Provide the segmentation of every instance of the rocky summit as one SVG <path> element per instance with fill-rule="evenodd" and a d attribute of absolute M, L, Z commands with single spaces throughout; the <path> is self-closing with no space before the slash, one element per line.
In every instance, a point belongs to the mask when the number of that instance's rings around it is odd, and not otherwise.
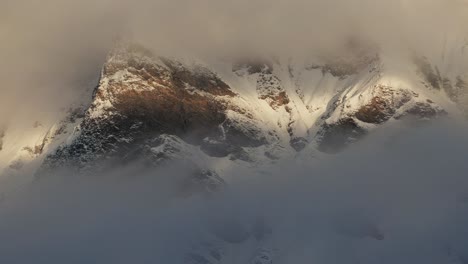
<path fill-rule="evenodd" d="M 464 115 L 463 103 L 468 99 L 467 74 L 448 72 L 448 66 L 455 62 L 436 60 L 414 52 L 408 58 L 404 70 L 396 69 L 387 55 L 378 47 L 351 40 L 343 45 L 343 55 L 314 56 L 304 59 L 269 57 L 255 59 L 205 59 L 165 57 L 154 53 L 151 48 L 130 42 L 120 42 L 109 52 L 95 85 L 91 85 L 61 119 L 44 124 L 38 121 L 33 125 L 34 141 L 16 144 L 8 137 L 13 130 L 4 126 L 0 131 L 0 152 L 4 173 L 11 173 L 32 160 L 40 160 L 37 167 L 40 171 L 67 166 L 79 169 L 96 169 L 113 163 L 140 161 L 156 166 L 171 160 L 184 160 L 199 169 L 222 175 L 222 170 L 211 164 L 229 164 L 242 167 L 261 166 L 299 155 L 315 157 L 339 152 L 383 125 L 400 122 L 405 119 L 424 121 L 442 117 Z M 457 46 L 445 52 L 460 54 L 460 60 L 468 56 L 463 52 L 466 44 L 457 42 Z"/>

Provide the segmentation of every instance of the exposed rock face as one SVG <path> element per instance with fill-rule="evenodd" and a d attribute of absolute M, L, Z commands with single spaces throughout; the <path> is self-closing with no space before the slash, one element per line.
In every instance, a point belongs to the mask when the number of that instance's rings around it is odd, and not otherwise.
<path fill-rule="evenodd" d="M 163 134 L 154 138 L 146 140 L 142 145 L 132 151 L 127 153 L 124 157 L 125 162 L 143 161 L 149 165 L 162 165 L 172 160 L 182 159 L 188 157 L 192 155 L 190 145 L 185 142 L 178 137 L 173 135 Z"/>
<path fill-rule="evenodd" d="M 433 119 L 447 114 L 444 110 L 429 99 L 424 100 L 419 94 L 405 89 L 396 89 L 392 87 L 383 85 L 376 85 L 365 94 L 361 94 L 357 97 L 362 101 L 356 109 L 336 103 L 330 115 L 323 118 L 334 120 L 332 116 L 338 112 L 340 113 L 337 121 L 326 121 L 318 134 L 319 142 L 319 149 L 324 152 L 333 153 L 338 152 L 348 145 L 360 139 L 368 133 L 369 127 L 381 124 L 393 119 L 397 120 L 407 116 L 415 117 L 421 119 Z M 345 111 L 341 107 L 351 108 Z"/>
<path fill-rule="evenodd" d="M 353 118 L 348 118 L 344 119 L 341 119 L 337 122 L 329 124 L 326 123 L 319 134 L 320 140 L 319 149 L 324 152 L 329 153 L 337 153 L 348 145 L 362 138 L 367 132 L 364 128 L 360 127 L 357 123 Z"/>
<path fill-rule="evenodd" d="M 255 120 L 243 115 L 239 115 L 237 112 L 233 117 L 231 114 L 234 114 L 232 111 L 228 113 L 228 117 L 222 125 L 223 135 L 224 133 L 224 140 L 230 144 L 241 146 L 252 147 L 258 147 L 268 142 L 268 140 L 264 134 L 261 128 L 256 124 Z"/>
<path fill-rule="evenodd" d="M 245 60 L 245 61 L 234 64 L 233 68 L 233 72 L 242 77 L 247 76 L 255 76 L 256 82 L 256 89 L 258 94 L 258 98 L 265 101 L 275 110 L 282 106 L 287 105 L 290 101 L 290 100 L 282 84 L 280 79 L 274 74 L 274 65 L 266 60 L 259 60 L 255 61 L 249 60 Z"/>
<path fill-rule="evenodd" d="M 396 112 L 399 109 L 405 104 L 408 103 L 415 94 L 412 93 L 407 90 L 399 89 L 393 89 L 387 86 L 381 86 L 381 85 L 374 88 L 373 96 L 368 104 L 364 105 L 355 113 L 355 117 L 359 120 L 368 123 L 376 124 L 380 124 L 389 120 Z"/>
<path fill-rule="evenodd" d="M 104 77 L 109 79 L 109 83 L 102 83 L 96 94 L 97 99 L 104 102 L 109 101 L 114 118 L 114 124 L 118 127 L 125 127 L 129 129 L 136 125 L 140 133 L 162 133 L 175 134 L 182 137 L 187 137 L 196 142 L 200 142 L 203 137 L 214 131 L 226 118 L 225 112 L 227 103 L 214 99 L 219 96 L 235 96 L 229 86 L 223 82 L 207 69 L 199 66 L 190 71 L 179 62 L 161 59 L 160 63 L 155 62 L 160 58 L 155 58 L 146 51 L 120 51 L 110 59 L 104 70 Z M 132 124 L 124 124 L 129 120 Z M 120 62 L 121 56 L 129 56 L 123 58 Z M 119 60 L 116 66 L 114 60 Z M 113 71 L 105 70 L 110 67 Z"/>
<path fill-rule="evenodd" d="M 216 75 L 205 68 L 198 66 L 192 71 L 187 70 L 181 63 L 161 58 L 154 57 L 149 51 L 137 46 L 128 46 L 117 49 L 109 56 L 109 60 L 104 67 L 100 84 L 95 93 L 94 103 L 88 111 L 84 120 L 80 127 L 81 133 L 74 143 L 58 150 L 56 157 L 65 156 L 76 165 L 82 165 L 100 158 L 134 151 L 135 146 L 146 144 L 159 134 L 166 134 L 175 135 L 189 142 L 200 143 L 205 136 L 217 136 L 219 126 L 226 120 L 227 103 L 215 98 L 223 96 L 229 97 L 235 95 L 227 84 L 221 81 Z"/>
<path fill-rule="evenodd" d="M 69 166 L 82 170 L 90 169 L 95 170 L 103 169 L 115 163 L 124 164 L 137 161 L 149 166 L 158 166 L 174 160 L 186 160 L 190 165 L 193 177 L 180 184 L 185 192 L 197 191 L 213 192 L 225 183 L 215 172 L 194 161 L 211 157 L 253 162 L 243 147 L 254 148 L 259 147 L 268 142 L 267 136 L 251 112 L 249 108 L 235 102 L 238 95 L 212 71 L 200 64 L 183 63 L 173 59 L 157 57 L 142 47 L 131 45 L 124 45 L 116 48 L 109 56 L 103 68 L 100 82 L 94 93 L 93 101 L 77 130 L 77 137 L 69 144 L 61 146 L 45 160 L 42 171 L 55 167 Z"/>
<path fill-rule="evenodd" d="M 438 107 L 434 107 L 434 106 L 431 102 L 426 103 L 418 102 L 412 107 L 406 111 L 407 114 L 418 117 L 428 119 L 432 119 L 437 117 L 446 115 L 447 113 L 446 111 Z"/>
<path fill-rule="evenodd" d="M 289 98 L 280 81 L 275 75 L 269 74 L 261 73 L 257 81 L 257 91 L 259 95 L 259 99 L 266 100 L 273 109 L 277 109 L 282 106 L 286 105 L 290 102 Z"/>

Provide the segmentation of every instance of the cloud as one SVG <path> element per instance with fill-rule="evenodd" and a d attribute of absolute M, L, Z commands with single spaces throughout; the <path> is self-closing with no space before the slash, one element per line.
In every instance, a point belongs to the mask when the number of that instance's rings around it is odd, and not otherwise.
<path fill-rule="evenodd" d="M 145 0 L 129 1 L 125 0 L 71 1 L 46 0 L 41 2 L 29 0 L 25 1 L 3 1 L 0 10 L 0 75 L 1 81 L 0 120 L 11 119 L 14 112 L 23 111 L 33 116 L 40 112 L 54 111 L 73 102 L 88 83 L 84 84 L 84 80 L 92 80 L 97 75 L 107 53 L 117 36 L 134 39 L 161 53 L 181 54 L 186 53 L 196 53 L 215 55 L 248 52 L 267 54 L 301 55 L 318 52 L 323 48 L 338 46 L 348 35 L 358 35 L 389 46 L 412 45 L 418 50 L 429 48 L 439 43 L 444 34 L 464 31 L 463 25 L 468 24 L 466 2 L 457 0 L 379 0 L 375 1 L 365 0 L 348 1 L 342 0 L 289 0 L 250 0 L 224 1 L 207 0 L 195 1 L 181 0 L 175 1 L 163 0 L 153 1 Z"/>
<path fill-rule="evenodd" d="M 296 262 L 340 263 L 352 261 L 363 263 L 442 263 L 452 256 L 456 260 L 468 258 L 467 246 L 466 175 L 468 170 L 465 160 L 467 144 L 466 128 L 444 123 L 429 128 L 406 131 L 389 139 L 387 134 L 378 135 L 338 156 L 312 164 L 284 163 L 269 175 L 245 181 L 236 176 L 229 190 L 212 202 L 196 197 L 186 200 L 174 199 L 167 191 L 173 190 L 170 178 L 183 172 L 165 171 L 139 172 L 140 178 L 126 177 L 137 173 L 110 173 L 97 178 L 52 177 L 20 192 L 0 205 L 0 261 L 7 263 L 81 263 L 85 262 L 140 263 L 156 261 L 168 263 L 181 255 L 192 242 L 204 242 L 207 227 L 221 225 L 236 231 L 249 228 L 260 215 L 274 228 L 273 239 L 282 253 L 287 252 L 286 263 Z M 429 53 L 437 51 L 443 36 L 463 34 L 468 20 L 467 1 L 455 0 L 327 0 L 258 0 L 218 1 L 160 0 L 30 1 L 3 1 L 0 6 L 0 122 L 22 122 L 14 117 L 17 112 L 25 113 L 29 120 L 70 105 L 98 74 L 106 54 L 118 36 L 130 37 L 160 52 L 215 54 L 251 52 L 303 55 L 336 45 L 350 35 L 358 35 L 397 50 L 409 46 Z M 376 228 L 386 236 L 384 241 L 376 241 L 368 236 Z M 228 225 L 225 219 L 237 219 Z"/>
<path fill-rule="evenodd" d="M 248 261 L 256 247 L 269 247 L 277 250 L 274 263 L 342 263 L 351 261 L 358 263 L 450 263 L 460 263 L 467 258 L 468 183 L 465 156 L 468 145 L 467 128 L 449 121 L 415 128 L 387 128 L 341 154 L 312 162 L 285 162 L 267 170 L 267 174 L 245 176 L 233 170 L 229 189 L 210 197 L 196 196 L 182 198 L 174 196 L 175 188 L 173 179 L 183 177 L 185 171 L 172 167 L 150 171 L 136 167 L 121 168 L 104 174 L 77 177 L 67 172 L 45 178 L 4 201 L 0 206 L 0 260 L 9 263 L 75 263 L 92 262 L 115 263 L 143 263 L 152 262 L 179 263 L 194 247 L 215 241 L 224 253 L 234 252 L 238 259 Z M 271 228 L 272 234 L 268 244 L 248 244 L 246 239 L 252 239 L 257 221 L 261 218 L 267 228 Z"/>
<path fill-rule="evenodd" d="M 189 245 L 184 243 L 204 240 L 204 231 L 214 223 L 237 230 L 251 227 L 260 214 L 274 228 L 273 237 L 279 248 L 288 254 L 286 263 L 297 262 L 341 263 L 357 260 L 361 263 L 442 263 L 451 255 L 455 258 L 468 258 L 467 237 L 466 173 L 468 169 L 465 161 L 467 145 L 466 128 L 444 123 L 429 128 L 406 131 L 389 139 L 387 134 L 378 135 L 338 156 L 317 164 L 283 164 L 269 175 L 243 181 L 234 171 L 230 190 L 211 202 L 196 197 L 186 200 L 174 199 L 167 191 L 173 190 L 170 177 L 183 172 L 165 171 L 139 172 L 140 178 L 126 177 L 136 173 L 112 173 L 96 178 L 52 177 L 10 198 L 0 205 L 0 263 L 81 263 L 85 262 L 142 263 L 152 260 L 160 261 L 180 257 Z M 244 52 L 277 53 L 291 55 L 303 55 L 336 45 L 349 35 L 358 35 L 396 50 L 409 46 L 429 53 L 438 51 L 440 42 L 448 35 L 465 34 L 468 17 L 468 2 L 460 0 L 312 0 L 199 0 L 127 1 L 123 0 L 29 1 L 1 1 L 0 10 L 0 122 L 19 122 L 14 113 L 23 112 L 31 120 L 70 105 L 84 89 L 89 88 L 99 71 L 108 51 L 118 36 L 129 37 L 161 52 L 216 54 Z M 372 240 L 367 232 L 377 227 L 386 237 L 383 241 Z M 225 219 L 237 219 L 228 226 Z"/>

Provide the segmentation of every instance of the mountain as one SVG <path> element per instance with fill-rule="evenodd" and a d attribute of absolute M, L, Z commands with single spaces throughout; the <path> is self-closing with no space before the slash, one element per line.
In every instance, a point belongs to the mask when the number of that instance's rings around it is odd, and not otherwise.
<path fill-rule="evenodd" d="M 143 159 L 147 164 L 157 165 L 170 160 L 185 159 L 201 171 L 209 171 L 222 175 L 223 168 L 259 166 L 300 155 L 318 157 L 338 152 L 383 124 L 398 122 L 403 119 L 428 120 L 448 115 L 457 116 L 462 114 L 464 102 L 468 100 L 468 77 L 460 62 L 467 58 L 465 41 L 453 46 L 437 60 L 410 51 L 406 61 L 397 63 L 377 46 L 351 39 L 343 45 L 343 50 L 334 54 L 295 59 L 274 57 L 205 59 L 163 57 L 140 45 L 121 42 L 110 52 L 97 81 L 93 79 L 81 97 L 65 114 L 46 124 L 37 121 L 29 129 L 4 127 L 1 131 L 0 157 L 5 174 L 20 169 L 27 161 L 35 160 L 43 170 L 65 166 L 81 169 L 95 169 L 113 162 L 130 162 Z"/>
<path fill-rule="evenodd" d="M 229 183 L 229 171 L 263 173 L 269 166 L 285 160 L 300 160 L 320 159 L 339 152 L 386 124 L 391 125 L 407 120 L 418 123 L 443 117 L 459 117 L 468 114 L 468 66 L 467 41 L 461 37 L 443 45 L 442 53 L 429 56 L 415 51 L 409 51 L 404 59 L 396 58 L 378 46 L 353 39 L 343 44 L 342 50 L 333 53 L 299 58 L 268 56 L 249 57 L 199 58 L 161 56 L 139 44 L 120 42 L 109 53 L 100 73 L 87 81 L 80 97 L 69 108 L 32 123 L 11 122 L 0 127 L 0 172 L 8 179 L 28 173 L 34 176 L 20 181 L 32 181 L 52 170 L 63 168 L 73 168 L 80 172 L 99 171 L 112 167 L 139 162 L 149 167 L 157 167 L 175 161 L 181 162 L 191 171 L 183 183 L 183 192 L 215 193 Z M 213 226 L 213 232 L 201 243 L 196 243 L 186 256 L 186 263 L 223 263 L 224 259 L 236 258 L 242 261 L 256 264 L 273 263 L 279 252 L 270 238 L 271 229 L 262 217 L 249 229 L 225 222 L 222 227 Z M 343 232 L 352 236 L 384 241 L 386 235 L 370 222 L 361 226 L 344 227 Z M 235 231 L 224 227 L 231 224 Z"/>

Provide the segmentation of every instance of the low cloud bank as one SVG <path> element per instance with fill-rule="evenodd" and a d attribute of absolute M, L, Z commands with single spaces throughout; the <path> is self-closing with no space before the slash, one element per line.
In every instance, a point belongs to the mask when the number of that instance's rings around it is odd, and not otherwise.
<path fill-rule="evenodd" d="M 130 167 L 106 174 L 80 177 L 63 173 L 43 178 L 31 186 L 4 200 L 0 206 L 0 261 L 7 263 L 150 263 L 183 263 L 184 258 L 195 246 L 214 241 L 225 241 L 218 245 L 247 262 L 255 247 L 267 247 L 261 243 L 251 248 L 243 246 L 256 235 L 253 231 L 261 220 L 263 231 L 268 230 L 268 246 L 275 254 L 274 263 L 466 263 L 468 256 L 468 164 L 466 160 L 468 145 L 467 127 L 447 122 L 413 128 L 386 128 L 339 155 L 302 164 L 297 161 L 280 164 L 263 175 L 235 177 L 224 191 L 208 196 L 177 197 L 175 183 L 185 175 L 185 170 L 172 167 L 149 171 L 138 167 Z M 224 259 L 219 263 L 231 263 L 229 259 Z"/>

